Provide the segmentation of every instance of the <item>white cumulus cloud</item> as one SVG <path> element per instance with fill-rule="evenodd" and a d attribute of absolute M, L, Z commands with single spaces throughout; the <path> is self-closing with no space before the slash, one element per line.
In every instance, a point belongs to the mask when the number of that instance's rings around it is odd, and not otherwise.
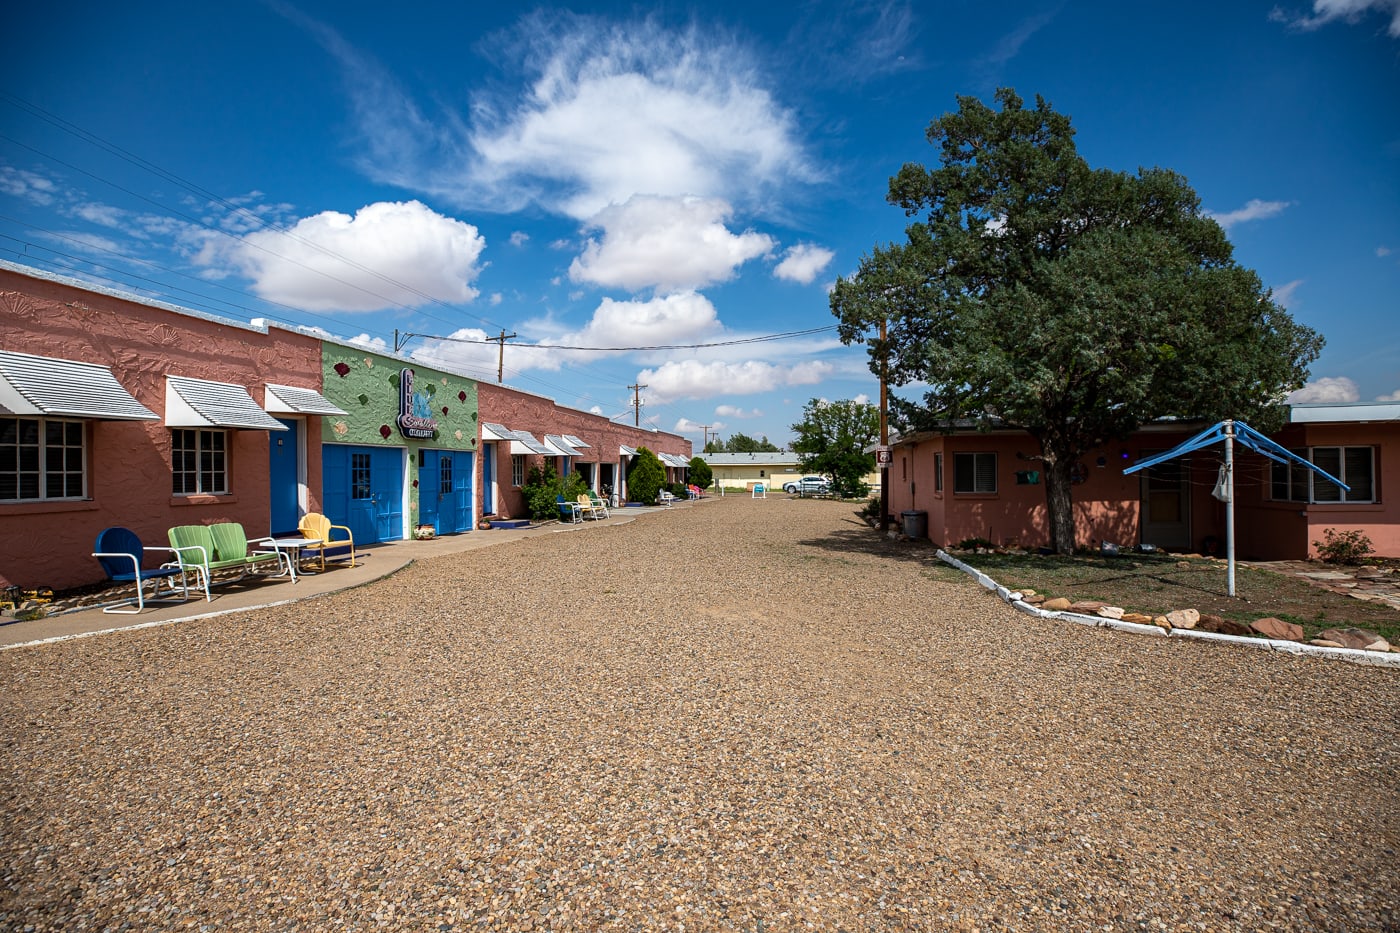
<path fill-rule="evenodd" d="M 415 307 L 435 301 L 467 303 L 479 294 L 471 284 L 480 272 L 479 259 L 486 242 L 473 225 L 436 213 L 418 201 L 371 203 L 352 216 L 330 210 L 298 221 L 288 234 L 270 230 L 253 232 L 229 249 L 232 262 L 253 281 L 254 291 L 263 298 L 307 310 L 361 312 L 401 306 Z"/>
<path fill-rule="evenodd" d="M 778 278 L 803 284 L 809 284 L 825 270 L 834 257 L 834 251 L 811 244 L 799 244 L 790 248 L 784 253 L 784 257 L 774 269 L 774 275 Z"/>
<path fill-rule="evenodd" d="M 604 230 L 602 241 L 589 238 L 581 255 L 572 262 L 569 272 L 572 281 L 619 287 L 634 291 L 652 287 L 662 290 L 693 289 L 732 279 L 739 265 L 769 253 L 775 245 L 769 236 L 751 231 L 735 235 L 724 225 L 732 210 L 725 201 L 692 197 L 635 196 L 623 204 L 608 207 L 591 219 L 588 226 Z"/>
<path fill-rule="evenodd" d="M 1307 384 L 1287 397 L 1285 401 L 1290 404 L 1321 403 L 1349 403 L 1358 401 L 1360 396 L 1357 384 L 1349 377 L 1321 377 Z"/>
<path fill-rule="evenodd" d="M 1228 230 L 1235 224 L 1268 218 L 1278 215 L 1292 204 L 1287 201 L 1266 201 L 1259 199 L 1251 199 L 1242 207 L 1232 211 L 1221 212 L 1205 211 L 1204 213 Z"/>
<path fill-rule="evenodd" d="M 1400 390 L 1395 390 L 1397 391 L 1385 395 L 1377 396 L 1376 401 L 1381 402 L 1400 402 Z"/>
<path fill-rule="evenodd" d="M 549 207 L 582 219 L 638 194 L 745 197 L 789 178 L 811 174 L 799 143 L 794 115 L 774 101 L 749 49 L 713 30 L 671 31 L 650 20 L 613 23 L 591 17 L 541 12 L 523 19 L 518 34 L 535 77 L 527 93 L 515 101 L 477 100 L 470 142 L 478 157 L 470 184 L 499 198 L 529 193 Z"/>
<path fill-rule="evenodd" d="M 721 329 L 716 310 L 706 296 L 693 292 L 680 292 L 643 301 L 620 301 L 604 298 L 587 325 L 579 333 L 566 335 L 560 342 L 584 346 L 610 347 L 670 345 L 699 342 Z"/>
<path fill-rule="evenodd" d="M 742 408 L 725 404 L 716 406 L 715 411 L 716 416 L 748 419 L 762 417 L 763 413 L 757 408 L 747 411 Z"/>
<path fill-rule="evenodd" d="M 723 395 L 741 395 L 765 392 L 784 386 L 817 384 L 830 375 L 834 368 L 831 364 L 821 361 L 808 361 L 789 366 L 781 366 L 759 361 L 734 363 L 718 361 L 708 362 L 692 359 L 667 363 L 655 369 L 642 370 L 637 380 L 648 385 L 651 401 L 655 404 L 664 404 L 680 399 L 700 399 Z"/>

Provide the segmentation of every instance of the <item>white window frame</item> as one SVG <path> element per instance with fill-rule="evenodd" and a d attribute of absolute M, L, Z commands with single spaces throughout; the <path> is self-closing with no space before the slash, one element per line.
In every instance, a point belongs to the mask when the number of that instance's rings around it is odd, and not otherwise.
<path fill-rule="evenodd" d="M 1342 490 L 1312 470 L 1297 464 L 1271 463 L 1269 496 L 1272 501 L 1327 505 L 1336 504 L 1369 504 L 1377 502 L 1376 491 L 1376 448 L 1371 445 L 1321 445 L 1292 451 L 1354 487 L 1362 481 L 1357 475 L 1359 465 L 1353 457 L 1352 476 L 1347 476 L 1349 452 L 1366 452 L 1367 496 L 1362 498 L 1358 489 Z M 1319 452 L 1336 451 L 1335 463 L 1318 463 Z M 1319 498 L 1319 491 L 1325 496 L 1332 492 L 1334 497 Z M 1287 494 L 1282 497 L 1277 494 L 1281 488 Z"/>
<path fill-rule="evenodd" d="M 965 495 L 994 495 L 998 493 L 998 469 L 997 454 L 993 452 L 953 452 L 953 468 L 954 472 L 953 489 L 954 494 Z M 960 484 L 959 462 L 967 458 L 972 458 L 973 483 L 971 488 L 963 488 Z M 990 458 L 990 471 L 986 466 L 986 458 Z M 990 489 L 984 481 L 990 477 Z"/>
<path fill-rule="evenodd" d="M 172 428 L 171 449 L 172 494 L 176 496 L 215 495 L 229 495 L 229 444 L 228 431 L 223 429 L 189 428 Z M 192 450 L 195 458 L 194 470 L 176 469 L 176 457 L 191 450 L 181 444 L 192 436 L 194 443 Z M 177 488 L 176 477 L 193 472 L 194 488 Z M 213 443 L 214 436 L 219 436 L 221 442 L 217 449 Z M 212 462 L 208 469 L 205 465 L 206 454 Z"/>
<path fill-rule="evenodd" d="M 511 454 L 511 479 L 513 487 L 522 487 L 525 483 L 525 455 L 521 454 Z"/>
<path fill-rule="evenodd" d="M 6 416 L 0 421 L 13 423 L 15 435 L 14 443 L 5 445 L 5 454 L 13 450 L 13 459 L 5 458 L 0 461 L 0 473 L 13 477 L 15 495 L 0 499 L 3 503 L 21 503 L 55 501 L 80 501 L 88 499 L 88 433 L 84 422 L 76 419 L 12 417 Z M 67 440 L 71 425 L 76 427 L 79 441 L 76 446 L 80 462 L 77 469 L 70 468 L 68 452 L 75 449 Z M 36 442 L 32 445 L 21 445 L 20 435 L 24 422 L 36 425 Z M 27 474 L 37 479 L 37 496 L 21 496 L 22 478 Z M 20 453 L 23 447 L 32 447 L 36 451 L 33 469 L 23 469 Z M 65 478 L 75 474 L 80 477 L 80 492 L 75 495 L 67 494 Z M 51 426 L 59 428 L 62 436 L 57 444 L 50 446 L 48 434 Z M 50 495 L 51 481 L 56 477 L 65 494 Z M 63 462 L 54 468 L 48 463 L 55 453 Z"/>

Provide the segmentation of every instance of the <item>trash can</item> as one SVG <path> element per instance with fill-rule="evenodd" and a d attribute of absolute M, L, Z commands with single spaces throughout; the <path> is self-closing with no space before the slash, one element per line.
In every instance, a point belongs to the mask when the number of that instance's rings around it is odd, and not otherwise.
<path fill-rule="evenodd" d="M 922 510 L 907 510 L 901 512 L 904 536 L 911 538 L 926 538 L 928 534 L 927 512 Z"/>

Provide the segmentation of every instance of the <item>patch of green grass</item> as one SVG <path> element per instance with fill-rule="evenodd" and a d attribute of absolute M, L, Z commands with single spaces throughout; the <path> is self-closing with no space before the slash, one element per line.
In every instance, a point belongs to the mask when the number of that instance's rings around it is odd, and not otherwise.
<path fill-rule="evenodd" d="M 1004 554 L 960 555 L 964 561 L 1011 589 L 1030 588 L 1049 597 L 1063 596 L 1072 600 L 1097 600 L 1135 612 L 1156 616 L 1176 609 L 1193 608 L 1246 624 L 1270 616 L 1301 625 L 1309 638 L 1328 628 L 1356 626 L 1375 632 L 1394 644 L 1400 643 L 1400 612 L 1382 604 L 1364 601 L 1322 589 L 1292 576 L 1249 566 L 1236 566 L 1236 597 L 1228 596 L 1227 564 L 1223 561 L 1167 555 L 1079 556 L 1072 557 Z"/>

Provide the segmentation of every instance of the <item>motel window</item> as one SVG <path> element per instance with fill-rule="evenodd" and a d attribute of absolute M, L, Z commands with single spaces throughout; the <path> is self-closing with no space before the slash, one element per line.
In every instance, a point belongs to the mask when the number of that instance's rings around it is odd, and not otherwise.
<path fill-rule="evenodd" d="M 954 453 L 954 493 L 997 493 L 997 455 L 993 453 Z"/>
<path fill-rule="evenodd" d="M 224 494 L 228 493 L 226 430 L 172 429 L 172 490 L 175 495 Z"/>
<path fill-rule="evenodd" d="M 515 454 L 511 458 L 511 467 L 512 485 L 516 487 L 522 487 L 525 482 L 525 455 Z"/>
<path fill-rule="evenodd" d="M 936 492 L 942 492 L 944 487 L 943 472 L 943 452 L 937 452 L 934 456 L 934 487 Z"/>
<path fill-rule="evenodd" d="M 1332 446 L 1292 451 L 1348 485 L 1351 489 L 1345 490 L 1309 469 L 1297 464 L 1271 463 L 1271 496 L 1272 500 L 1310 503 L 1367 503 L 1375 501 L 1374 474 L 1375 461 L 1374 448 L 1367 446 L 1346 447 Z"/>
<path fill-rule="evenodd" d="M 53 419 L 0 418 L 0 501 L 18 501 L 80 499 L 86 497 L 85 478 L 86 474 L 85 431 L 83 422 Z"/>
<path fill-rule="evenodd" d="M 1282 463 L 1274 461 L 1271 465 L 1271 498 L 1277 501 L 1308 502 L 1310 497 L 1309 479 L 1313 472 L 1300 464 L 1292 463 Z M 1304 449 L 1295 449 L 1290 452 L 1304 459 L 1308 459 L 1308 451 Z"/>

